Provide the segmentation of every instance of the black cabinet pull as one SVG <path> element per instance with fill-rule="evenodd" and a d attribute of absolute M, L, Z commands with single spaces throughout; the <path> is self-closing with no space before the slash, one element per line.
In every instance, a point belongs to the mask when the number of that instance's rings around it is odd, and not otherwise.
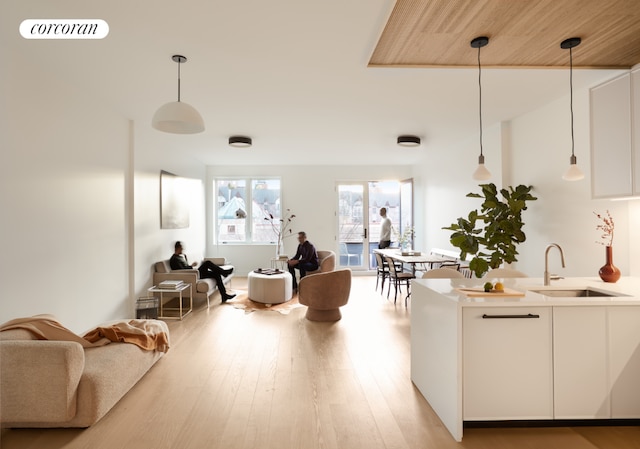
<path fill-rule="evenodd" d="M 516 315 L 491 315 L 483 314 L 482 318 L 485 319 L 523 319 L 540 318 L 540 315 L 536 314 L 534 314 L 528 313 L 530 314 Z"/>

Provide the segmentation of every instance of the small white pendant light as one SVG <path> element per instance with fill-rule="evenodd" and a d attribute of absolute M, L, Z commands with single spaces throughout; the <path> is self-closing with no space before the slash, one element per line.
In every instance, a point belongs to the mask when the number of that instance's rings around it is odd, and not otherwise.
<path fill-rule="evenodd" d="M 479 114 L 480 136 L 480 154 L 478 160 L 478 166 L 473 175 L 473 179 L 478 180 L 487 180 L 491 178 L 491 174 L 485 166 L 484 163 L 482 129 L 482 92 L 481 73 L 480 52 L 480 48 L 488 45 L 489 41 L 488 37 L 482 36 L 473 39 L 470 44 L 472 48 L 478 48 L 478 73 L 479 95 Z"/>
<path fill-rule="evenodd" d="M 193 134 L 203 132 L 205 128 L 203 120 L 198 111 L 190 105 L 180 101 L 180 65 L 188 60 L 183 55 L 173 55 L 172 60 L 178 63 L 178 101 L 167 103 L 160 107 L 153 116 L 152 123 L 153 128 L 165 132 L 179 134 Z"/>
<path fill-rule="evenodd" d="M 564 180 L 571 181 L 576 181 L 584 178 L 584 173 L 577 167 L 577 159 L 574 153 L 574 128 L 573 105 L 573 95 L 572 72 L 572 49 L 581 43 L 581 39 L 577 37 L 575 37 L 564 40 L 560 45 L 562 49 L 569 49 L 570 59 L 570 100 L 571 122 L 571 137 L 572 141 L 571 150 L 570 164 L 568 168 L 564 173 L 562 177 Z"/>

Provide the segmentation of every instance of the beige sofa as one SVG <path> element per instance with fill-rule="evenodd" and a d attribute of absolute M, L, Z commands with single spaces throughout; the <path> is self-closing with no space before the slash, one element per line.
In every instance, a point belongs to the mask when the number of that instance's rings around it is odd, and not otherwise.
<path fill-rule="evenodd" d="M 105 415 L 143 376 L 165 353 L 157 351 L 148 351 L 129 343 L 112 343 L 98 347 L 84 348 L 79 342 L 71 341 L 37 340 L 33 333 L 23 329 L 13 329 L 0 332 L 0 427 L 87 427 L 95 423 Z M 166 323 L 158 321 L 167 330 Z"/>
<path fill-rule="evenodd" d="M 214 294 L 217 289 L 216 283 L 214 279 L 200 279 L 198 269 L 171 270 L 168 258 L 167 260 L 160 261 L 155 264 L 155 271 L 153 274 L 153 284 L 157 285 L 161 282 L 167 280 L 181 280 L 192 285 L 193 300 L 206 300 L 208 306 L 210 306 L 210 297 Z M 205 260 L 209 260 L 226 270 L 234 267 L 226 263 L 226 258 L 205 258 Z M 225 285 L 229 283 L 235 274 L 233 273 L 228 276 L 222 278 Z"/>

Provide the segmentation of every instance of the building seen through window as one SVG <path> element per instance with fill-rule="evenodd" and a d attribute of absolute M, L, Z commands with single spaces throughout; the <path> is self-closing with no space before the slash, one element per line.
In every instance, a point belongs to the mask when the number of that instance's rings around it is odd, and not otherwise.
<path fill-rule="evenodd" d="M 276 238 L 272 226 L 265 218 L 272 216 L 278 221 L 281 216 L 281 203 L 280 199 L 281 191 L 279 179 L 219 179 L 214 181 L 216 196 L 216 235 L 219 243 L 276 243 Z"/>

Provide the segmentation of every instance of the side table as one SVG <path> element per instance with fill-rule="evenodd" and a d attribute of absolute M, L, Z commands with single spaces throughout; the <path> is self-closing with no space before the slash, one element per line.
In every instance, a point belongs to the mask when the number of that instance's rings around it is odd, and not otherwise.
<path fill-rule="evenodd" d="M 275 257 L 271 259 L 271 268 L 275 269 L 279 269 L 283 271 L 288 271 L 288 260 L 289 260 L 288 256 L 282 256 L 280 257 Z"/>
<path fill-rule="evenodd" d="M 185 316 L 193 311 L 192 287 L 191 283 L 186 283 L 173 288 L 161 288 L 154 286 L 148 289 L 148 293 L 159 293 L 160 299 L 159 301 L 160 305 L 160 313 L 158 318 L 169 319 L 177 319 L 182 320 Z M 175 293 L 179 293 L 179 307 L 165 308 L 163 306 L 163 293 L 173 293 L 175 298 Z M 187 289 L 189 289 L 189 308 L 183 308 L 183 292 Z M 177 311 L 179 312 L 178 316 L 165 316 L 164 311 Z"/>

